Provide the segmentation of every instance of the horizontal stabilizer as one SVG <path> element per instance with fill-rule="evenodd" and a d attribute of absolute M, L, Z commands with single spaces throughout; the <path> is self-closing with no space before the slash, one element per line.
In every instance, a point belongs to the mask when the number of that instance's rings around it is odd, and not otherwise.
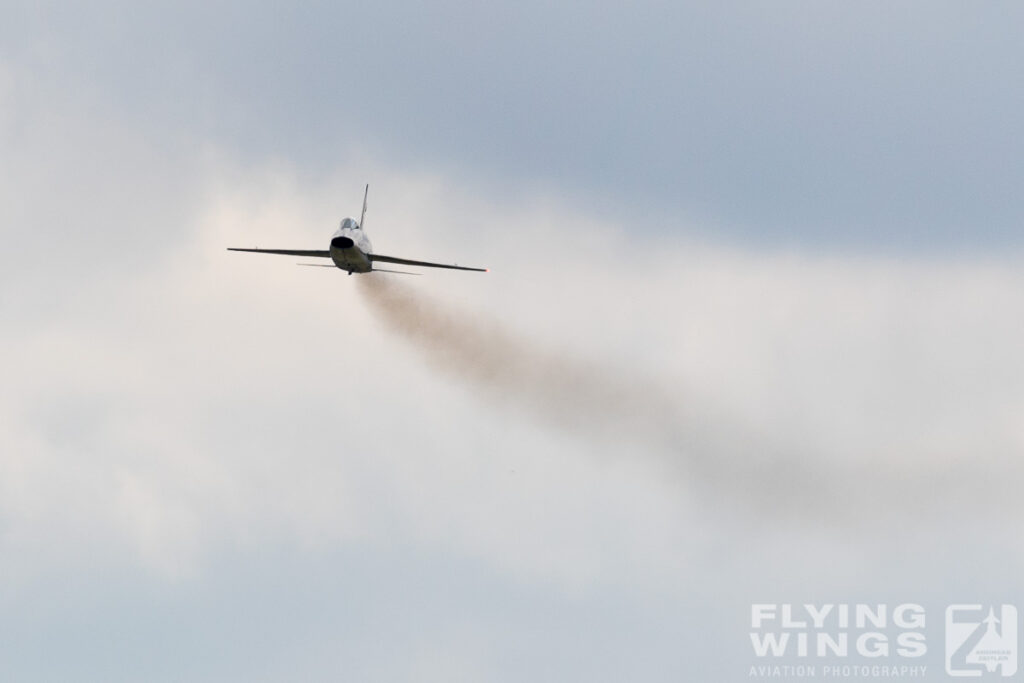
<path fill-rule="evenodd" d="M 326 250 L 298 250 L 276 249 L 242 248 L 227 248 L 230 251 L 286 255 L 310 257 L 319 257 L 330 258 L 330 252 Z"/>
<path fill-rule="evenodd" d="M 412 272 L 384 269 L 376 268 L 371 272 L 379 272 L 395 274 L 404 274 L 418 276 L 423 275 L 420 273 L 416 273 Z"/>
<path fill-rule="evenodd" d="M 371 262 L 381 262 L 398 264 L 449 269 L 454 269 L 467 271 L 486 272 L 488 269 L 467 267 L 406 259 L 370 253 L 368 256 Z"/>

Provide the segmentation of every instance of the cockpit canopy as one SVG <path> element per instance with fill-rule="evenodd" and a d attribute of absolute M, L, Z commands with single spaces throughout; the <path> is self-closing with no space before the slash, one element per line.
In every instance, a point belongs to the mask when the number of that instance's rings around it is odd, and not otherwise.
<path fill-rule="evenodd" d="M 355 230 L 360 228 L 358 222 L 353 218 L 346 218 L 341 221 L 340 226 L 341 230 L 351 229 Z"/>

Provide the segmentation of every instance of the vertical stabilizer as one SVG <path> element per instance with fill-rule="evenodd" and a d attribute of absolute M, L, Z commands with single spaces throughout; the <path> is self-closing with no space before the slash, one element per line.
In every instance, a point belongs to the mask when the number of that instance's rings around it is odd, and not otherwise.
<path fill-rule="evenodd" d="M 368 190 L 369 185 L 367 184 L 365 189 L 364 198 L 360 220 L 359 224 L 361 228 L 365 229 L 364 221 L 367 210 L 367 206 Z"/>

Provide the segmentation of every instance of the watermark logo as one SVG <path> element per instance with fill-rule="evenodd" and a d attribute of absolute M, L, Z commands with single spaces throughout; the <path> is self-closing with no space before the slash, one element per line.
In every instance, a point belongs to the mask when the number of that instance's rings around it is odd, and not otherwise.
<path fill-rule="evenodd" d="M 888 604 L 815 604 L 764 603 L 751 605 L 750 640 L 755 661 L 749 668 L 749 678 L 793 678 L 830 679 L 869 678 L 900 679 L 927 677 L 927 666 L 922 659 L 927 653 L 925 634 L 926 620 L 924 607 L 914 603 Z"/>
<path fill-rule="evenodd" d="M 906 603 L 891 608 L 884 604 L 826 604 L 822 605 L 754 604 L 751 609 L 751 641 L 755 655 L 760 658 L 793 655 L 800 657 L 833 657 L 846 658 L 852 655 L 867 658 L 886 658 L 891 656 L 914 658 L 923 656 L 927 651 L 923 630 L 925 626 L 925 611 L 921 605 Z"/>
<path fill-rule="evenodd" d="M 947 675 L 958 677 L 976 677 L 995 674 L 1005 677 L 1011 676 L 1017 671 L 1018 627 L 1018 615 L 1015 606 L 1002 604 L 997 611 L 994 607 L 975 604 L 958 604 L 947 607 L 945 620 L 946 636 L 945 662 Z"/>

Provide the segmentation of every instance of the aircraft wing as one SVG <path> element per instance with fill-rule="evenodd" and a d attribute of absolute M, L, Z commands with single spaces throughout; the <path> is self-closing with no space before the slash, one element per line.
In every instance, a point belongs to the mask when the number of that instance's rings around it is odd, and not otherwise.
<path fill-rule="evenodd" d="M 312 257 L 321 257 L 330 258 L 330 252 L 326 250 L 297 250 L 275 249 L 243 248 L 228 248 L 229 251 L 260 253 Z"/>
<path fill-rule="evenodd" d="M 367 255 L 371 262 L 380 262 L 407 265 L 452 269 L 481 272 L 487 272 L 488 269 L 467 267 L 406 259 L 372 253 Z"/>

